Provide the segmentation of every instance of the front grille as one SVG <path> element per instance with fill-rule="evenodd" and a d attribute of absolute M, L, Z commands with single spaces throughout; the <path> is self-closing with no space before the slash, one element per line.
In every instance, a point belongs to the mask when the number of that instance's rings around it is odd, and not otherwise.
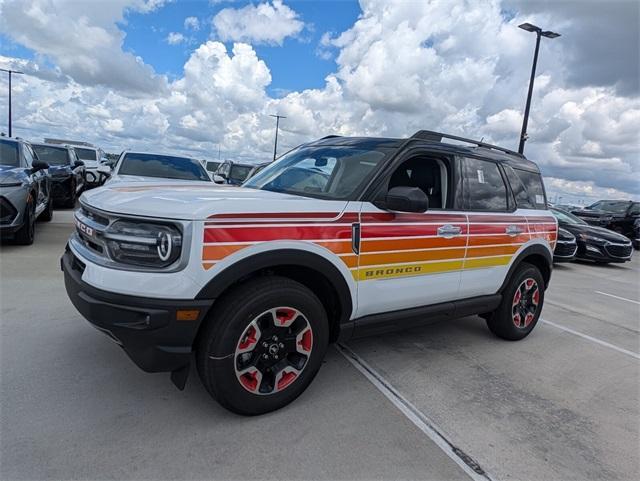
<path fill-rule="evenodd" d="M 15 219 L 17 215 L 17 211 L 9 201 L 3 197 L 0 197 L 0 224 L 11 224 L 14 219 Z"/>
<path fill-rule="evenodd" d="M 613 257 L 625 258 L 630 256 L 632 252 L 632 248 L 631 244 L 626 245 L 618 244 L 605 244 L 605 249 L 608 254 Z"/>
<path fill-rule="evenodd" d="M 86 209 L 84 206 L 79 209 L 80 214 L 85 217 L 101 225 L 105 226 L 105 227 L 109 225 L 109 219 L 106 217 L 101 215 L 96 212 Z"/>
<path fill-rule="evenodd" d="M 554 255 L 558 257 L 573 257 L 575 254 L 577 249 L 577 245 L 575 241 L 573 242 L 566 242 L 568 243 L 558 242 L 554 251 Z"/>

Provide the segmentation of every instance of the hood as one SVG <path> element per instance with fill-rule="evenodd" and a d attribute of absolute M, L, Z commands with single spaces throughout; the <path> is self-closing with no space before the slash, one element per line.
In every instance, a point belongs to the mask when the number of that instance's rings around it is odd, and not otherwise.
<path fill-rule="evenodd" d="M 9 184 L 21 182 L 25 179 L 26 176 L 24 168 L 16 167 L 5 165 L 0 165 L 0 184 Z"/>
<path fill-rule="evenodd" d="M 68 175 L 70 174 L 72 170 L 71 171 L 70 165 L 66 164 L 64 165 L 56 165 L 50 166 L 48 170 L 49 174 L 53 176 Z"/>
<path fill-rule="evenodd" d="M 207 181 L 199 181 L 176 179 L 171 179 L 156 177 L 129 175 L 112 175 L 107 182 L 110 184 L 116 183 L 125 185 L 142 183 L 149 184 L 165 184 L 185 185 L 204 184 L 208 185 L 211 183 Z"/>
<path fill-rule="evenodd" d="M 630 240 L 625 236 L 604 228 L 595 226 L 578 224 L 561 224 L 560 226 L 574 234 L 577 238 L 581 233 L 587 234 L 601 238 L 611 242 L 621 243 L 625 243 Z"/>
<path fill-rule="evenodd" d="M 86 168 L 95 168 L 99 166 L 99 162 L 96 160 L 80 159 L 84 164 Z"/>
<path fill-rule="evenodd" d="M 204 220 L 214 214 L 258 213 L 305 212 L 342 212 L 347 201 L 319 201 L 315 199 L 292 195 L 240 187 L 220 186 L 211 182 L 189 181 L 165 181 L 150 183 L 115 181 L 98 188 L 85 192 L 80 199 L 89 206 L 112 213 L 184 220 Z"/>

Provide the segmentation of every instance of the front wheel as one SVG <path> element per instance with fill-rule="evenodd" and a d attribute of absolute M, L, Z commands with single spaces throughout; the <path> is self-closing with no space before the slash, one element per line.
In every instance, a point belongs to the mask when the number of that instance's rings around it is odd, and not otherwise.
<path fill-rule="evenodd" d="M 490 331 L 499 337 L 508 340 L 519 340 L 524 338 L 533 330 L 540 316 L 544 299 L 544 280 L 539 269 L 533 265 L 523 262 L 516 270 L 502 293 L 503 297 L 501 303 L 497 309 L 487 317 L 486 321 Z"/>
<path fill-rule="evenodd" d="M 327 316 L 323 305 L 313 292 L 300 283 L 281 277 L 269 276 L 255 279 L 246 282 L 221 299 L 219 305 L 213 309 L 200 336 L 197 351 L 197 368 L 203 383 L 211 395 L 226 408 L 238 414 L 255 415 L 269 412 L 284 407 L 298 397 L 309 385 L 317 373 L 326 352 L 329 337 Z"/>

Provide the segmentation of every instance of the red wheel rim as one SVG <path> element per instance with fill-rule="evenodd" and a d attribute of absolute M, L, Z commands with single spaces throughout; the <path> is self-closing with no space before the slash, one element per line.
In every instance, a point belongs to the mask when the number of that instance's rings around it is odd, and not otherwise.
<path fill-rule="evenodd" d="M 532 278 L 527 278 L 519 285 L 514 294 L 512 305 L 512 321 L 517 328 L 525 329 L 532 323 L 538 310 L 540 297 L 540 291 L 537 282 Z"/>
<path fill-rule="evenodd" d="M 313 331 L 307 319 L 299 310 L 289 307 L 278 307 L 266 311 L 255 317 L 245 329 L 237 343 L 234 358 L 234 368 L 237 379 L 245 390 L 258 395 L 268 395 L 277 393 L 289 387 L 301 374 L 306 366 L 313 348 Z"/>

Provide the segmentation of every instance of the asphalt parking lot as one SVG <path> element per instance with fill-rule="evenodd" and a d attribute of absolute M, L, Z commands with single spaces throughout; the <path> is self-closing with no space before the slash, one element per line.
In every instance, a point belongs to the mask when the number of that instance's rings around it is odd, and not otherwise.
<path fill-rule="evenodd" d="M 56 211 L 52 223 L 37 225 L 35 245 L 26 247 L 3 245 L 0 252 L 1 351 L 0 479 L 468 479 L 470 469 L 461 467 L 460 456 L 476 461 L 475 479 L 511 480 L 636 479 L 640 476 L 640 257 L 624 265 L 569 264 L 556 266 L 540 324 L 526 340 L 514 343 L 493 338 L 480 318 L 471 317 L 376 338 L 352 341 L 343 349 L 331 349 L 317 380 L 296 402 L 281 411 L 255 418 L 238 417 L 224 410 L 209 398 L 193 371 L 184 393 L 175 389 L 166 375 L 149 375 L 139 371 L 118 348 L 80 317 L 66 297 L 58 260 L 72 227 L 72 211 Z"/>

